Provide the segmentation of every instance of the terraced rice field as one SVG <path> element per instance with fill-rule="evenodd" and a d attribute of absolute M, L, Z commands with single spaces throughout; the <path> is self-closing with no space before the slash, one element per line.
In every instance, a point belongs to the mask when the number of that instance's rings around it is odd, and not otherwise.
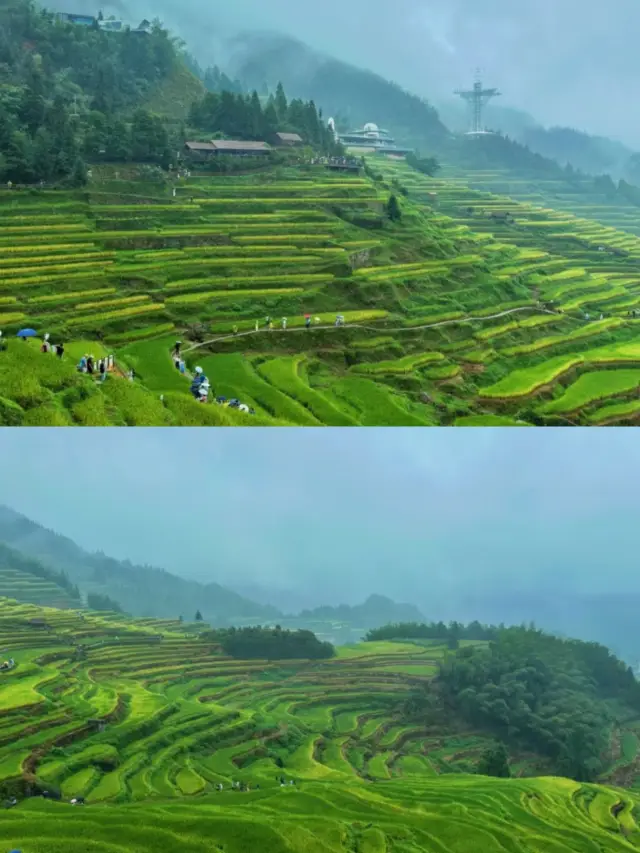
<path fill-rule="evenodd" d="M 26 325 L 71 344 L 81 341 L 113 351 L 123 370 L 134 368 L 140 384 L 154 395 L 187 392 L 187 379 L 175 373 L 168 353 L 177 336 L 183 340 L 189 367 L 205 366 L 216 395 L 235 397 L 254 407 L 262 422 L 308 425 L 403 425 L 474 424 L 498 417 L 514 424 L 628 422 L 637 417 L 636 390 L 614 374 L 640 363 L 640 322 L 632 313 L 640 308 L 640 235 L 619 228 L 632 222 L 630 211 L 619 211 L 619 220 L 600 223 L 601 207 L 588 206 L 578 215 L 553 208 L 527 185 L 508 183 L 515 195 L 493 194 L 477 187 L 502 181 L 493 173 L 448 174 L 433 180 L 398 162 L 372 157 L 368 162 L 381 179 L 336 176 L 320 168 L 287 167 L 254 175 L 194 177 L 179 185 L 176 200 L 145 183 L 97 183 L 84 193 L 0 191 L 0 326 L 7 335 Z M 569 412 L 554 404 L 583 373 L 603 371 L 600 393 Z M 396 180 L 406 189 L 401 223 L 391 223 L 380 214 Z M 173 418 L 185 423 L 201 422 L 182 400 Z M 47 408 L 22 422 L 58 423 Z M 71 407 L 61 421 L 85 424 L 84 415 Z M 15 392 L 0 377 L 0 398 L 15 402 Z M 337 313 L 345 315 L 346 327 L 333 325 Z M 11 417 L 0 404 L 0 424 Z M 312 315 L 311 328 L 305 328 L 304 314 Z M 32 400 L 26 410 L 44 408 Z"/>
<path fill-rule="evenodd" d="M 413 688 L 431 677 L 444 649 L 403 643 L 373 643 L 341 648 L 336 659 L 318 662 L 235 661 L 172 620 L 130 620 L 120 616 L 42 608 L 0 599 L 0 646 L 17 661 L 15 669 L 0 674 L 0 787 L 20 800 L 0 821 L 0 842 L 8 849 L 18 846 L 26 853 L 74 851 L 220 851 L 240 853 L 250 850 L 353 853 L 416 853 L 423 850 L 476 852 L 480 838 L 487 853 L 555 850 L 562 853 L 637 849 L 640 837 L 632 812 L 636 798 L 628 792 L 551 778 L 500 780 L 468 775 L 488 740 L 472 733 L 443 733 L 398 721 L 397 707 Z M 83 808 L 31 797 L 36 787 L 60 791 L 64 799 L 85 796 Z M 626 738 L 621 762 L 635 760 L 637 741 Z M 231 789 L 231 781 L 243 783 L 244 790 Z"/>

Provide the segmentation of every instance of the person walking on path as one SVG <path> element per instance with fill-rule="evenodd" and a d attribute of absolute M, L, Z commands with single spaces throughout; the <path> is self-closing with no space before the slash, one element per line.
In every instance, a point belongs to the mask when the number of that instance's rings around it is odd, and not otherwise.
<path fill-rule="evenodd" d="M 255 332 L 258 332 L 259 330 L 259 322 L 256 318 L 255 325 Z"/>
<path fill-rule="evenodd" d="M 287 326 L 287 319 L 288 318 L 284 317 L 282 319 L 282 329 L 285 330 L 286 330 Z"/>
<path fill-rule="evenodd" d="M 305 314 L 305 326 L 308 330 L 311 326 L 311 316 L 307 314 L 306 316 Z"/>
<path fill-rule="evenodd" d="M 63 357 L 64 353 L 64 345 L 65 344 L 61 343 L 57 345 L 56 355 L 61 359 Z"/>

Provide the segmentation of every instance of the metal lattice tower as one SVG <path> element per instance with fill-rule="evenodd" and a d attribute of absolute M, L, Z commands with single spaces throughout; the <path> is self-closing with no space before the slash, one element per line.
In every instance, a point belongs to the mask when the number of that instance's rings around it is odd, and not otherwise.
<path fill-rule="evenodd" d="M 475 135 L 485 133 L 482 124 L 482 113 L 483 109 L 489 102 L 492 98 L 502 95 L 497 89 L 483 89 L 479 70 L 476 76 L 476 80 L 472 90 L 455 90 L 454 94 L 458 95 L 470 104 L 471 108 L 471 128 L 468 135 Z"/>

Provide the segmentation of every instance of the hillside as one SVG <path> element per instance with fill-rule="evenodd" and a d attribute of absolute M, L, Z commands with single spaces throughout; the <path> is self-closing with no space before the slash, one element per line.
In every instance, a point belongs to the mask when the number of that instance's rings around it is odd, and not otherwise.
<path fill-rule="evenodd" d="M 21 181 L 0 190 L 0 332 L 0 424 L 21 426 L 198 425 L 421 426 L 444 425 L 597 425 L 634 423 L 640 415 L 639 287 L 640 190 L 631 184 L 579 174 L 505 137 L 451 138 L 431 106 L 374 75 L 311 54 L 303 44 L 264 37 L 240 44 L 237 63 L 256 86 L 271 85 L 271 96 L 204 90 L 167 32 L 157 24 L 145 36 L 63 24 L 19 0 L 0 11 L 8 32 L 35 45 L 25 61 L 7 46 L 7 134 L 0 141 L 0 176 Z M 352 121 L 383 120 L 401 141 L 428 146 L 412 164 L 369 155 L 360 170 L 342 172 L 319 158 L 339 153 L 318 108 L 341 110 L 335 92 L 361 108 Z M 180 171 L 168 168 L 187 131 L 202 140 L 223 135 L 258 142 L 279 127 L 302 135 L 304 147 L 273 151 L 265 159 L 220 155 L 205 163 L 186 153 Z M 103 384 L 74 368 L 83 355 L 114 356 L 115 366 Z M 202 367 L 212 389 L 207 406 L 196 402 L 188 391 L 196 367 Z M 61 145 L 42 187 L 34 170 L 42 144 L 54 151 Z M 119 72 L 105 90 L 103 59 L 94 68 L 88 57 L 102 47 Z M 38 351 L 44 334 L 66 348 L 62 360 Z M 31 112 L 54 136 L 27 137 Z M 170 352 L 181 339 L 186 372 L 177 372 Z M 289 97 L 275 83 L 278 68 L 292 85 Z M 36 331 L 35 339 L 20 341 L 14 336 L 24 327 Z M 71 82 L 61 83 L 64 62 L 74 67 Z M 434 176 L 433 150 L 443 167 Z M 165 103 L 164 117 L 152 113 Z"/>
<path fill-rule="evenodd" d="M 179 623 L 41 609 L 4 600 L 0 604 L 0 641 L 17 663 L 3 678 L 4 733 L 0 738 L 0 781 L 4 794 L 19 799 L 0 824 L 0 838 L 7 849 L 17 844 L 25 852 L 99 849 L 139 850 L 246 852 L 248 844 L 269 851 L 416 852 L 433 848 L 475 853 L 480 835 L 485 853 L 557 850 L 561 853 L 582 853 L 595 844 L 602 853 L 639 848 L 635 793 L 552 777 L 526 778 L 538 761 L 534 755 L 511 753 L 511 769 L 519 778 L 497 779 L 472 774 L 491 738 L 448 720 L 447 726 L 406 724 L 397 714 L 419 687 L 428 687 L 444 654 L 443 647 L 384 642 L 342 648 L 335 659 L 310 662 L 243 661 L 225 656 L 217 645 L 186 632 Z M 83 808 L 28 796 L 45 789 L 63 797 L 85 796 Z M 627 742 L 619 764 L 635 766 Z"/>
<path fill-rule="evenodd" d="M 88 553 L 75 544 L 72 540 L 48 530 L 7 507 L 0 506 L 0 557 L 11 554 L 11 570 L 37 571 L 38 565 L 51 573 L 63 573 L 83 594 L 96 593 L 109 596 L 119 603 L 125 611 L 135 615 L 177 618 L 180 614 L 191 620 L 198 609 L 207 621 L 220 625 L 250 619 L 256 621 L 278 617 L 280 613 L 276 607 L 257 604 L 215 583 L 204 584 L 181 578 L 164 570 L 147 566 L 136 566 L 127 561 L 115 560 L 101 553 Z M 36 599 L 28 597 L 29 590 L 24 590 L 23 596 L 4 591 L 2 584 L 11 582 L 10 576 L 3 582 L 0 574 L 0 594 L 37 603 Z M 51 600 L 42 603 L 55 603 Z"/>
<path fill-rule="evenodd" d="M 0 596 L 10 598 L 22 602 L 60 608 L 78 608 L 82 602 L 78 588 L 70 582 L 64 572 L 57 572 L 47 568 L 38 561 L 23 555 L 13 549 L 8 547 L 0 541 Z"/>
<path fill-rule="evenodd" d="M 412 425 L 484 423 L 617 423 L 637 417 L 637 278 L 636 207 L 604 196 L 586 179 L 557 211 L 543 206 L 529 187 L 553 186 L 553 178 L 518 179 L 508 173 L 446 169 L 442 177 L 430 178 L 403 164 L 372 158 L 368 176 L 337 179 L 321 166 L 275 168 L 246 176 L 195 176 L 178 185 L 178 197 L 141 198 L 145 184 L 105 184 L 79 196 L 36 191 L 30 203 L 4 190 L 5 222 L 19 222 L 31 208 L 31 225 L 6 225 L 5 251 L 1 323 L 7 336 L 26 324 L 68 344 L 64 363 L 37 352 L 37 342 L 10 342 L 8 353 L 0 353 L 0 393 L 4 423 L 64 424 L 281 423 L 316 425 Z M 188 398 L 188 378 L 175 371 L 169 353 L 177 336 L 183 339 L 188 368 L 202 365 L 217 396 L 236 397 L 256 410 L 253 417 L 214 405 L 203 407 Z M 120 369 L 102 387 L 72 370 L 82 352 L 114 352 Z M 391 221 L 382 210 L 391 193 L 400 198 L 401 220 Z M 484 178 L 511 190 L 512 196 L 492 195 L 474 187 Z M 130 386 L 121 375 L 133 366 L 137 380 Z M 336 313 L 344 314 L 346 327 L 334 327 Z M 265 315 L 275 318 L 274 331 L 266 329 Z M 314 317 L 311 329 L 304 329 L 304 314 Z"/>

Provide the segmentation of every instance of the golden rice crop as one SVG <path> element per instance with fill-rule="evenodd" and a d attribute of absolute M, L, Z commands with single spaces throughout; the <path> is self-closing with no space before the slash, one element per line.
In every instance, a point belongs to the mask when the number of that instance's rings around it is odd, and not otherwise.
<path fill-rule="evenodd" d="M 358 372 L 376 374 L 380 373 L 399 374 L 410 373 L 415 369 L 423 365 L 444 360 L 443 354 L 436 352 L 425 352 L 427 353 L 414 354 L 395 360 L 370 363 L 364 363 L 354 366 L 351 370 Z"/>
<path fill-rule="evenodd" d="M 70 264 L 47 265 L 40 267 L 36 266 L 24 267 L 8 270 L 13 273 L 19 272 L 23 275 L 27 276 L 40 273 L 44 274 L 74 272 L 81 270 L 85 271 L 101 269 L 113 263 L 111 260 L 106 260 L 102 263 L 98 263 L 93 261 Z M 2 270 L 0 270 L 0 275 L 2 274 Z"/>
<path fill-rule="evenodd" d="M 11 304 L 15 304 L 17 302 L 17 298 L 13 296 L 9 296 L 7 297 L 1 297 L 0 300 L 0 306 Z"/>
<path fill-rule="evenodd" d="M 129 308 L 80 317 L 73 318 L 67 321 L 67 325 L 71 326 L 87 324 L 94 321 L 99 322 L 105 322 L 110 320 L 163 310 L 165 306 L 160 303 L 154 303 L 138 306 L 134 306 Z"/>
<path fill-rule="evenodd" d="M 65 292 L 57 294 L 28 298 L 28 304 L 42 304 L 55 303 L 63 301 L 69 301 L 80 298 L 85 297 L 108 295 L 116 293 L 116 287 L 104 288 Z"/>
<path fill-rule="evenodd" d="M 60 256 L 48 254 L 34 257 L 25 257 L 6 259 L 0 258 L 0 275 L 6 267 L 10 273 L 14 268 L 29 264 L 46 264 L 50 262 L 60 262 Z M 105 259 L 110 259 L 115 257 L 115 252 L 91 252 L 83 253 L 65 254 L 64 259 L 65 265 L 68 263 L 95 261 Z"/>
<path fill-rule="evenodd" d="M 104 275 L 104 270 L 100 269 L 97 271 L 88 271 L 84 270 L 80 272 L 74 273 L 69 272 L 64 274 L 18 278 L 0 278 L 0 287 L 18 286 L 22 287 L 25 286 L 33 287 L 54 282 L 59 282 L 62 278 L 66 281 L 86 278 L 93 280 Z"/>
<path fill-rule="evenodd" d="M 0 325 L 15 322 L 24 319 L 27 315 L 24 313 L 18 312 L 0 313 Z"/>
<path fill-rule="evenodd" d="M 8 234 L 19 234 L 35 232 L 50 233 L 63 231 L 89 232 L 88 225 L 81 223 L 61 223 L 53 225 L 41 224 L 33 224 L 21 226 L 11 226 L 2 228 L 2 232 Z"/>
<path fill-rule="evenodd" d="M 0 247 L 0 258 L 5 254 L 26 254 L 31 253 L 36 254 L 42 251 L 42 243 L 37 244 L 9 245 Z M 81 248 L 92 249 L 97 247 L 92 243 L 85 243 L 83 247 L 77 243 L 47 244 L 46 248 L 49 253 L 54 252 L 65 252 L 69 250 L 77 251 Z"/>
<path fill-rule="evenodd" d="M 249 254 L 262 251 L 266 253 L 282 252 L 286 251 L 289 254 L 295 254 L 304 251 L 297 247 L 290 247 L 278 245 L 271 245 L 263 246 L 256 244 L 245 246 L 228 245 L 222 246 L 194 246 L 184 247 L 183 254 L 189 256 L 202 254 L 208 257 L 213 254 L 222 256 L 231 255 Z"/>
<path fill-rule="evenodd" d="M 114 344 L 124 342 L 129 342 L 164 334 L 175 328 L 175 323 L 167 322 L 169 323 L 158 324 L 150 326 L 134 329 L 128 332 L 112 335 L 107 338 L 107 343 Z"/>
<path fill-rule="evenodd" d="M 138 296 L 127 297 L 99 302 L 93 302 L 76 304 L 75 307 L 78 310 L 86 310 L 101 307 L 139 303 L 147 301 L 152 298 L 148 295 L 136 295 Z"/>
<path fill-rule="evenodd" d="M 296 283 L 315 284 L 331 283 L 335 277 L 330 274 L 316 274 L 312 273 L 307 275 L 303 274 L 291 274 L 226 278 L 182 279 L 167 283 L 164 289 L 180 289 L 197 286 L 227 286 L 231 284 L 262 284 L 275 283 L 292 284 Z"/>
<path fill-rule="evenodd" d="M 99 213 L 142 212 L 146 213 L 170 211 L 174 212 L 187 211 L 195 211 L 199 210 L 199 204 L 148 204 L 143 204 L 102 205 L 93 205 L 92 210 Z"/>
<path fill-rule="evenodd" d="M 271 296 L 298 293 L 304 292 L 303 288 L 274 288 L 270 289 L 238 289 L 227 291 L 209 291 L 190 294 L 183 294 L 166 298 L 166 303 L 185 304 L 206 301 L 209 299 L 230 298 L 234 298 L 238 299 L 253 296 Z"/>
<path fill-rule="evenodd" d="M 258 205 L 292 205 L 296 206 L 309 204 L 336 205 L 358 205 L 381 202 L 383 198 L 376 196 L 363 196 L 358 198 L 326 197 L 261 197 L 257 198 L 254 196 L 246 198 L 242 197 L 206 199 L 201 199 L 200 202 L 212 206 L 253 204 Z"/>
<path fill-rule="evenodd" d="M 334 235 L 322 233 L 324 234 L 283 234 L 267 235 L 261 234 L 246 236 L 238 236 L 232 235 L 232 242 L 242 244 L 253 243 L 258 240 L 262 242 L 287 242 L 295 244 L 301 242 L 319 242 L 332 240 Z"/>
<path fill-rule="evenodd" d="M 117 272 L 139 272 L 157 269 L 163 269 L 169 266 L 173 268 L 221 266 L 247 266 L 281 264 L 305 264 L 318 263 L 318 257 L 310 255 L 294 255 L 290 256 L 247 257 L 195 258 L 175 262 L 169 265 L 163 263 L 137 264 L 126 264 L 118 265 Z"/>

